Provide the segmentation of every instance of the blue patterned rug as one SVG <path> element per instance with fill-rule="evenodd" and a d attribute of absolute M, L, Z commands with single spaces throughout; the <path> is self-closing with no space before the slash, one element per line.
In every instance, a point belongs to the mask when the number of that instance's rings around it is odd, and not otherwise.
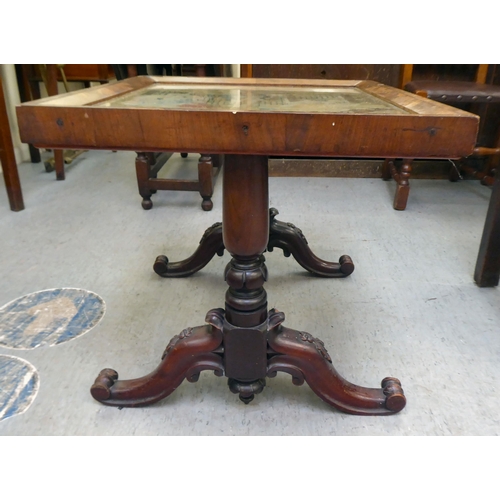
<path fill-rule="evenodd" d="M 39 385 L 39 377 L 35 368 L 28 362 L 19 358 L 5 355 L 0 355 L 0 421 L 21 414 L 26 411 L 34 400 L 38 391 Z"/>
<path fill-rule="evenodd" d="M 67 288 L 40 291 L 26 295 L 11 302 L 0 308 L 0 346 L 16 349 L 32 349 L 42 346 L 50 346 L 66 342 L 84 334 L 94 327 L 102 318 L 105 312 L 105 304 L 102 298 L 95 293 L 80 289 Z"/>

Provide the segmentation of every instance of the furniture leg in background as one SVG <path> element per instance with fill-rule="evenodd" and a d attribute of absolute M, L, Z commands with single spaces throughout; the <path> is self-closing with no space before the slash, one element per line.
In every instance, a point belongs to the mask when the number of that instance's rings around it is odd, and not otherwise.
<path fill-rule="evenodd" d="M 412 159 L 403 159 L 402 166 L 398 169 L 395 164 L 395 159 L 385 159 L 382 169 L 382 176 L 383 180 L 389 180 L 392 178 L 397 182 L 397 186 L 393 204 L 394 210 L 405 210 L 407 203 L 410 190 L 409 180 L 412 169 Z"/>
<path fill-rule="evenodd" d="M 2 165 L 2 169 L 9 201 L 10 207 L 12 211 L 20 211 L 24 209 L 24 205 L 22 193 L 13 146 L 11 133 L 3 89 L 2 80 L 0 76 L 0 157 Z"/>
<path fill-rule="evenodd" d="M 53 64 L 47 64 L 47 78 L 46 83 L 48 96 L 58 95 L 57 82 L 57 65 Z M 65 180 L 65 176 L 63 150 L 56 149 L 53 150 L 54 158 L 54 163 L 56 174 L 56 180 Z"/>
<path fill-rule="evenodd" d="M 211 155 L 201 154 L 198 164 L 198 180 L 173 179 L 157 178 L 158 173 L 172 155 L 172 153 L 162 153 L 138 152 L 135 165 L 139 192 L 143 199 L 141 204 L 144 209 L 148 210 L 154 207 L 150 197 L 158 190 L 198 191 L 203 199 L 201 204 L 203 211 L 210 211 L 213 207 L 212 197 L 214 190 L 215 181 L 222 164 L 222 155 Z M 182 154 L 184 158 L 188 154 Z"/>
<path fill-rule="evenodd" d="M 27 102 L 33 100 L 39 99 L 41 96 L 38 82 L 30 81 L 28 70 L 29 65 L 19 64 L 15 64 L 19 92 L 21 101 L 22 102 Z M 39 149 L 28 143 L 31 163 L 41 163 L 41 155 Z"/>
<path fill-rule="evenodd" d="M 500 172 L 497 170 L 494 183 L 487 214 L 475 269 L 474 278 L 479 287 L 493 287 L 498 285 L 500 276 Z"/>

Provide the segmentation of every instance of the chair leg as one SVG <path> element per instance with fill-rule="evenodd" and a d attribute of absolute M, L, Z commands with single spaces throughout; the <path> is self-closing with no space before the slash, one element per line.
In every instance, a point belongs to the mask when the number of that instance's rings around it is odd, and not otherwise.
<path fill-rule="evenodd" d="M 385 159 L 383 164 L 382 167 L 382 179 L 386 181 L 390 180 L 392 178 L 391 167 L 391 163 L 393 167 L 394 165 L 394 160 L 392 159 L 387 159 L 389 158 Z"/>
<path fill-rule="evenodd" d="M 54 158 L 56 175 L 56 179 L 59 180 L 65 180 L 64 154 L 64 150 L 55 150 L 53 151 L 54 155 Z"/>
<path fill-rule="evenodd" d="M 28 144 L 29 148 L 30 158 L 31 163 L 40 163 L 41 161 L 41 154 L 38 148 L 34 147 L 32 144 Z"/>
<path fill-rule="evenodd" d="M 137 178 L 139 193 L 143 199 L 141 203 L 143 209 L 148 210 L 152 208 L 153 204 L 151 198 L 152 193 L 148 186 L 148 182 L 150 177 L 150 158 L 147 153 L 138 152 L 135 163 Z"/>
<path fill-rule="evenodd" d="M 412 166 L 412 159 L 403 159 L 403 163 L 400 171 L 396 179 L 397 183 L 397 187 L 393 205 L 395 210 L 406 210 L 407 202 L 410 190 L 409 179 L 411 174 Z"/>

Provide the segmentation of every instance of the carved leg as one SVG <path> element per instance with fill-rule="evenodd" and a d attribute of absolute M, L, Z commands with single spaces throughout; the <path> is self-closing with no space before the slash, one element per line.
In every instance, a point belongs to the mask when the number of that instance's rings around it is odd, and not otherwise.
<path fill-rule="evenodd" d="M 284 223 L 275 219 L 275 217 L 279 212 L 274 208 L 270 208 L 270 234 L 267 249 L 270 253 L 276 247 L 283 249 L 285 257 L 289 257 L 291 253 L 298 263 L 305 269 L 312 273 L 322 277 L 345 277 L 351 274 L 354 270 L 354 265 L 351 259 L 348 255 L 344 255 L 339 258 L 339 263 L 327 262 L 317 257 L 310 249 L 307 240 L 300 229 L 290 223 Z"/>
<path fill-rule="evenodd" d="M 291 374 L 294 385 L 301 385 L 306 381 L 313 391 L 325 402 L 344 412 L 359 415 L 386 415 L 396 413 L 402 410 L 406 404 L 406 399 L 398 379 L 389 377 L 382 380 L 381 389 L 360 387 L 345 380 L 336 371 L 322 341 L 307 333 L 294 330 L 281 326 L 284 319 L 284 314 L 271 310 L 269 316 L 270 330 L 268 334 L 268 341 L 270 349 L 270 359 L 268 365 L 268 377 L 274 377 L 279 370 Z"/>
<path fill-rule="evenodd" d="M 223 376 L 223 367 L 221 353 L 223 310 L 219 309 L 214 309 L 207 314 L 206 321 L 209 325 L 186 329 L 170 341 L 162 357 L 162 361 L 155 371 L 143 377 L 135 379 L 119 381 L 117 372 L 111 369 L 105 369 L 101 371 L 91 388 L 91 394 L 97 401 L 110 406 L 135 407 L 148 405 L 158 401 L 168 396 L 186 379 L 191 382 L 196 382 L 202 370 L 213 370 L 217 376 Z"/>
<path fill-rule="evenodd" d="M 222 223 L 216 223 L 205 231 L 197 249 L 190 257 L 182 261 L 170 263 L 165 255 L 161 255 L 157 257 L 153 267 L 155 272 L 162 277 L 183 277 L 190 276 L 204 267 L 208 264 L 215 254 L 222 256 L 224 252 L 224 245 L 222 239 Z"/>
<path fill-rule="evenodd" d="M 300 265 L 310 272 L 323 277 L 346 277 L 354 271 L 354 265 L 348 255 L 341 256 L 338 263 L 327 262 L 314 255 L 310 249 L 302 231 L 292 224 L 280 222 L 274 218 L 279 212 L 274 208 L 270 208 L 269 238 L 267 248 L 271 252 L 276 247 L 281 248 L 286 257 L 293 255 Z M 222 223 L 216 223 L 205 232 L 195 253 L 189 258 L 179 262 L 170 263 L 165 255 L 158 256 L 154 265 L 155 272 L 163 277 L 186 277 L 205 267 L 215 254 L 222 256 L 225 248 L 222 236 Z"/>

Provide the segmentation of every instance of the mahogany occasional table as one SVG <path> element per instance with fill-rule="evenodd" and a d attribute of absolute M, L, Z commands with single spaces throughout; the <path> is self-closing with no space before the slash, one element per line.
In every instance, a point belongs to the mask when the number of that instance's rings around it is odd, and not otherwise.
<path fill-rule="evenodd" d="M 329 157 L 458 158 L 471 154 L 476 140 L 479 119 L 474 115 L 372 81 L 344 81 L 155 77 L 144 76 L 22 104 L 17 110 L 22 140 L 40 147 L 145 151 L 173 151 L 194 150 L 226 155 L 223 185 L 223 220 L 206 230 L 197 250 L 184 261 L 171 263 L 166 256 L 158 256 L 153 269 L 161 276 L 171 278 L 191 275 L 205 266 L 214 255 L 227 251 L 233 256 L 223 275 L 228 286 L 224 308 L 208 311 L 204 326 L 189 327 L 170 340 L 157 369 L 142 378 L 121 381 L 113 369 L 102 370 L 91 389 L 92 396 L 103 404 L 118 406 L 138 406 L 151 404 L 171 394 L 185 380 L 196 381 L 203 369 L 228 377 L 229 389 L 247 404 L 264 389 L 266 377 L 274 377 L 278 371 L 289 373 L 295 385 L 307 383 L 315 393 L 327 403 L 345 412 L 362 415 L 393 414 L 403 409 L 406 402 L 399 380 L 391 377 L 383 378 L 380 388 L 363 388 L 347 381 L 337 373 L 322 341 L 310 334 L 284 326 L 285 315 L 274 309 L 268 310 L 264 284 L 268 277 L 263 252 L 278 247 L 312 273 L 322 277 L 343 278 L 354 272 L 353 261 L 345 254 L 335 263 L 323 261 L 313 254 L 301 230 L 293 225 L 276 220 L 277 210 L 268 207 L 268 155 Z M 397 189 L 405 189 L 404 178 Z"/>

